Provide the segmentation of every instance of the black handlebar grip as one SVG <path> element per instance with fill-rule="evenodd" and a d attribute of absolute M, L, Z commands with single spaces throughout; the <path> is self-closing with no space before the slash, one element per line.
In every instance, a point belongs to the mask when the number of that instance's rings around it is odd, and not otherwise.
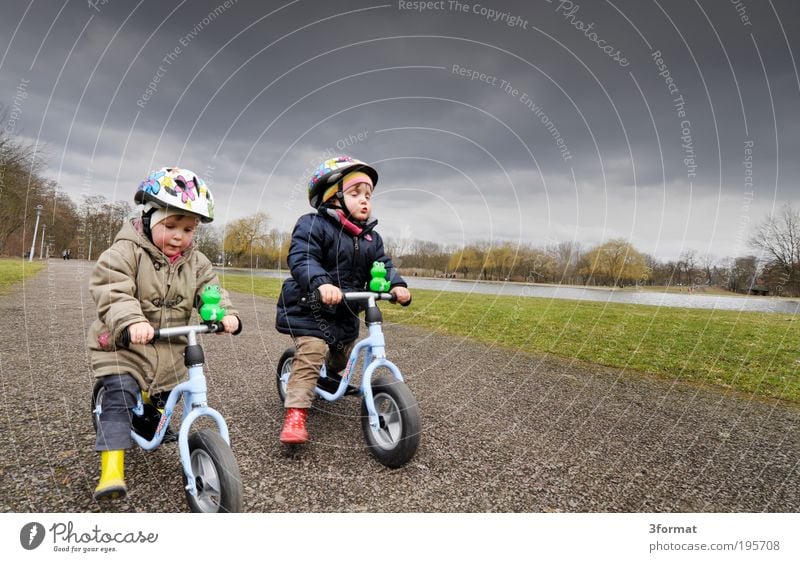
<path fill-rule="evenodd" d="M 126 348 L 130 346 L 130 335 L 127 325 L 120 333 L 119 341 L 122 346 Z"/>
<path fill-rule="evenodd" d="M 308 293 L 304 296 L 300 298 L 300 302 L 312 306 L 321 303 L 321 295 L 318 288 L 313 291 Z"/>
<path fill-rule="evenodd" d="M 413 297 L 411 297 L 407 302 L 403 303 L 401 303 L 401 306 L 406 307 L 410 305 L 413 299 Z"/>
<path fill-rule="evenodd" d="M 309 304 L 316 305 L 324 305 L 319 287 L 312 292 L 310 293 L 308 298 L 309 300 Z"/>
<path fill-rule="evenodd" d="M 127 326 L 120 331 L 119 342 L 121 346 L 127 348 L 130 346 L 131 342 L 128 326 Z M 155 329 L 153 338 L 150 341 L 160 338 L 159 329 Z"/>

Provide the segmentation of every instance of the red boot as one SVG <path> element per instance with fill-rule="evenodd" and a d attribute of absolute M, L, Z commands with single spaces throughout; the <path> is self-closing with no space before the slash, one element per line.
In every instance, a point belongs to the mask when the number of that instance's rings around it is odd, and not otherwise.
<path fill-rule="evenodd" d="M 287 408 L 284 425 L 280 435 L 280 442 L 287 444 L 301 444 L 308 442 L 308 433 L 306 429 L 305 424 L 308 413 L 308 409 L 304 408 Z"/>

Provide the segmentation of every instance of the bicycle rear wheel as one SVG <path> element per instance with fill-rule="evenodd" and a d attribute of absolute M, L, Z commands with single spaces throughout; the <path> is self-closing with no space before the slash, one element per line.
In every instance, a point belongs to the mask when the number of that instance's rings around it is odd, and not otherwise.
<path fill-rule="evenodd" d="M 277 390 L 282 403 L 285 402 L 289 377 L 291 373 L 293 360 L 295 353 L 295 348 L 289 348 L 284 351 L 277 364 L 276 377 Z"/>

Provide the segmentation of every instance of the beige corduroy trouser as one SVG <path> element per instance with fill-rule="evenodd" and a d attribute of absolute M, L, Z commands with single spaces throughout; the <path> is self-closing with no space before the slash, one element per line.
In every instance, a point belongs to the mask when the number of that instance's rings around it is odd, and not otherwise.
<path fill-rule="evenodd" d="M 326 362 L 332 372 L 337 373 L 344 369 L 355 341 L 339 346 L 329 346 L 325 340 L 311 336 L 299 336 L 294 339 L 296 350 L 293 360 L 291 375 L 287 387 L 286 399 L 284 404 L 285 408 L 310 408 L 315 395 L 314 391 L 321 367 Z"/>

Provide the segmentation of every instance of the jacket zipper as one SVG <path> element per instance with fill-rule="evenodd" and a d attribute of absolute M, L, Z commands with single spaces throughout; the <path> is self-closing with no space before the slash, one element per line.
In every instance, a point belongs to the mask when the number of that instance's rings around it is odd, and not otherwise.
<path fill-rule="evenodd" d="M 355 271 L 357 267 L 359 255 L 359 237 L 358 235 L 354 235 L 354 245 L 353 266 L 353 270 Z"/>

